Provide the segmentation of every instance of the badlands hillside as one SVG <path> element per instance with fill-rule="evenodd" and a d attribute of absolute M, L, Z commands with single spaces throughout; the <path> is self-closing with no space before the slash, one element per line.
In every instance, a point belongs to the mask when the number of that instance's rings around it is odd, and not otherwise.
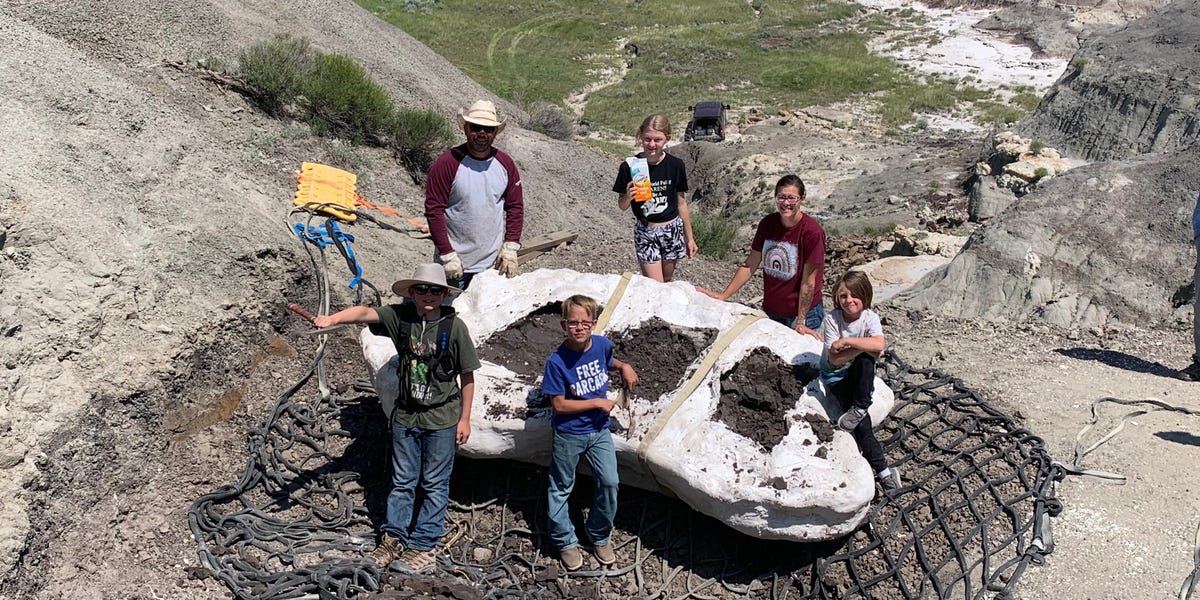
<path fill-rule="evenodd" d="M 518 121 L 520 109 L 495 97 L 416 41 L 345 0 L 166 3 L 147 0 L 60 2 L 9 0 L 0 4 L 0 275 L 0 598 L 224 598 L 228 589 L 213 579 L 189 579 L 198 561 L 185 516 L 193 499 L 237 478 L 245 459 L 246 435 L 306 359 L 287 302 L 314 303 L 314 273 L 286 218 L 299 163 L 344 161 L 344 149 L 264 116 L 240 96 L 175 66 L 233 59 L 239 49 L 279 32 L 305 36 L 322 50 L 352 55 L 405 106 L 431 108 L 449 117 L 476 98 L 491 98 Z M 1084 163 L 1018 199 L 975 231 L 961 254 L 885 311 L 895 348 L 912 360 L 957 374 L 1045 438 L 1052 453 L 1066 460 L 1091 401 L 1102 395 L 1164 398 L 1197 407 L 1198 390 L 1165 376 L 1186 359 L 1191 296 L 1187 218 L 1200 186 L 1196 170 L 1200 53 L 1200 3 L 1178 0 L 1162 9 L 1140 5 L 1135 14 L 1088 21 L 1073 66 L 1016 130 Z M 1179 416 L 1134 429 L 1094 459 L 1132 476 L 1126 487 L 1068 478 L 1057 553 L 1025 577 L 1027 598 L 1169 597 L 1192 568 L 1190 542 L 1198 506 L 1190 472 L 1200 457 L 1194 420 Z M 707 178 L 710 199 L 729 201 L 727 165 L 757 165 L 759 178 L 797 169 L 815 182 L 812 207 L 837 221 L 870 196 L 883 221 L 918 223 L 909 205 L 888 203 L 887 182 L 925 183 L 910 174 L 936 172 L 964 185 L 974 163 L 986 160 L 986 133 L 955 134 L 953 140 L 881 140 L 815 108 L 748 126 L 736 145 L 696 149 L 689 159 Z M 610 271 L 629 269 L 628 220 L 609 201 L 613 162 L 579 146 L 512 126 L 497 141 L 519 161 L 527 193 L 526 237 L 567 228 L 581 233 L 577 243 L 532 265 Z M 355 246 L 366 277 L 382 288 L 431 254 L 429 242 L 363 226 Z M 367 172 L 360 187 L 370 200 L 415 217 L 421 214 L 421 191 L 384 151 L 360 150 Z M 696 260 L 680 276 L 714 287 L 733 266 Z"/>

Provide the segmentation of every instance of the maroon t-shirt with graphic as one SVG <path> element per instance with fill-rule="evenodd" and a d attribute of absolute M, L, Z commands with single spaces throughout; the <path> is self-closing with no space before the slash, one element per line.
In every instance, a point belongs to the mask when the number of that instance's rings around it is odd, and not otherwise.
<path fill-rule="evenodd" d="M 753 250 L 761 252 L 764 281 L 764 296 L 763 309 L 771 315 L 796 316 L 804 263 L 817 265 L 815 287 L 811 304 L 808 310 L 822 302 L 824 259 L 826 236 L 820 225 L 808 215 L 802 215 L 800 221 L 790 229 L 785 227 L 778 212 L 766 216 L 759 223 L 751 246 Z"/>

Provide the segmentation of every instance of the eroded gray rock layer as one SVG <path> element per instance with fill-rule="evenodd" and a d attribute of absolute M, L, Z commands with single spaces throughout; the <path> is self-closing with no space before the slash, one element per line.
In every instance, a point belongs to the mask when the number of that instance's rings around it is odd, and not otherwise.
<path fill-rule="evenodd" d="M 1071 171 L 1018 201 L 975 233 L 952 263 L 926 277 L 913 288 L 897 297 L 902 304 L 954 316 L 1021 320 L 1034 318 L 1069 327 L 1101 326 L 1114 321 L 1132 323 L 1159 322 L 1171 318 L 1179 303 L 1180 291 L 1191 282 L 1190 215 L 1200 184 L 1200 172 L 1195 167 L 1198 152 L 1190 151 L 1086 166 Z"/>
<path fill-rule="evenodd" d="M 1169 152 L 1195 145 L 1200 135 L 1200 2 L 1196 0 L 1178 0 L 1160 11 L 1136 20 L 1111 33 L 1090 39 L 1075 56 L 1070 66 L 1035 112 L 1021 122 L 1016 128 L 1021 134 L 1058 148 L 1064 155 L 1092 160 L 1107 160 L 1154 152 Z"/>

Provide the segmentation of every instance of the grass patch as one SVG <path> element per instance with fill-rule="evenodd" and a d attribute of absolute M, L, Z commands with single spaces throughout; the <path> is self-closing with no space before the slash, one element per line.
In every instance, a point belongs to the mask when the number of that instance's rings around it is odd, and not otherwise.
<path fill-rule="evenodd" d="M 872 226 L 868 225 L 863 228 L 863 235 L 870 237 L 880 237 L 888 235 L 895 231 L 898 224 L 892 223 L 878 226 Z"/>
<path fill-rule="evenodd" d="M 696 211 L 691 216 L 693 234 L 699 253 L 718 259 L 724 259 L 729 256 L 737 231 L 736 226 L 729 220 L 707 215 Z"/>
<path fill-rule="evenodd" d="M 583 144 L 596 150 L 602 155 L 606 156 L 615 160 L 621 160 L 626 157 L 633 156 L 636 152 L 640 150 L 640 146 L 636 149 L 626 143 L 619 143 L 597 138 L 587 137 L 580 140 Z"/>
<path fill-rule="evenodd" d="M 989 100 L 975 103 L 974 108 L 976 114 L 981 121 L 985 123 L 997 125 L 1003 125 L 1016 122 L 1022 118 L 1028 111 L 1019 107 L 1004 103 Z"/>
<path fill-rule="evenodd" d="M 891 126 L 902 125 L 912 120 L 913 113 L 945 113 L 950 111 L 961 103 L 976 103 L 990 96 L 989 93 L 972 86 L 933 78 L 929 78 L 919 81 L 905 77 L 897 80 L 895 85 L 884 95 L 880 103 L 879 112 L 884 123 Z"/>
<path fill-rule="evenodd" d="M 347 56 L 323 53 L 313 48 L 306 39 L 281 35 L 249 47 L 239 54 L 237 74 L 248 86 L 264 111 L 276 117 L 295 117 L 307 123 L 314 134 L 346 140 L 353 144 L 367 144 L 388 147 L 415 176 L 421 176 L 436 155 L 451 139 L 451 130 L 443 117 L 430 111 L 401 108 L 394 105 L 385 89 L 371 79 L 364 69 Z M 335 145 L 334 159 L 347 164 L 358 163 L 361 159 Z"/>
<path fill-rule="evenodd" d="M 595 80 L 594 69 L 629 69 L 620 82 L 591 93 L 583 116 L 593 129 L 630 134 L 647 114 L 662 113 L 670 118 L 679 138 L 687 121 L 686 107 L 700 101 L 718 99 L 732 104 L 791 109 L 843 99 L 851 95 L 884 91 L 901 79 L 895 62 L 867 52 L 865 35 L 850 31 L 861 10 L 857 5 L 836 1 L 762 2 L 759 16 L 742 0 L 667 0 L 631 3 L 627 0 L 596 0 L 584 4 L 573 0 L 529 0 L 505 3 L 481 3 L 464 0 L 445 0 L 431 7 L 431 14 L 405 10 L 394 0 L 357 0 L 360 5 L 414 36 L 500 96 L 519 103 L 545 101 L 559 105 L 569 92 Z M 638 46 L 637 56 L 625 52 L 625 42 Z"/>

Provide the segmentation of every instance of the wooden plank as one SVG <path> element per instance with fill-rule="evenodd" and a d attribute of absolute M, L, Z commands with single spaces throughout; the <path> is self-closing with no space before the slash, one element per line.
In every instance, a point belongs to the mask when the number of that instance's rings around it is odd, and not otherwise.
<path fill-rule="evenodd" d="M 535 252 L 548 250 L 565 243 L 570 243 L 577 239 L 577 233 L 567 230 L 561 230 L 528 239 L 522 242 L 522 247 L 518 252 L 519 257 Z"/>

